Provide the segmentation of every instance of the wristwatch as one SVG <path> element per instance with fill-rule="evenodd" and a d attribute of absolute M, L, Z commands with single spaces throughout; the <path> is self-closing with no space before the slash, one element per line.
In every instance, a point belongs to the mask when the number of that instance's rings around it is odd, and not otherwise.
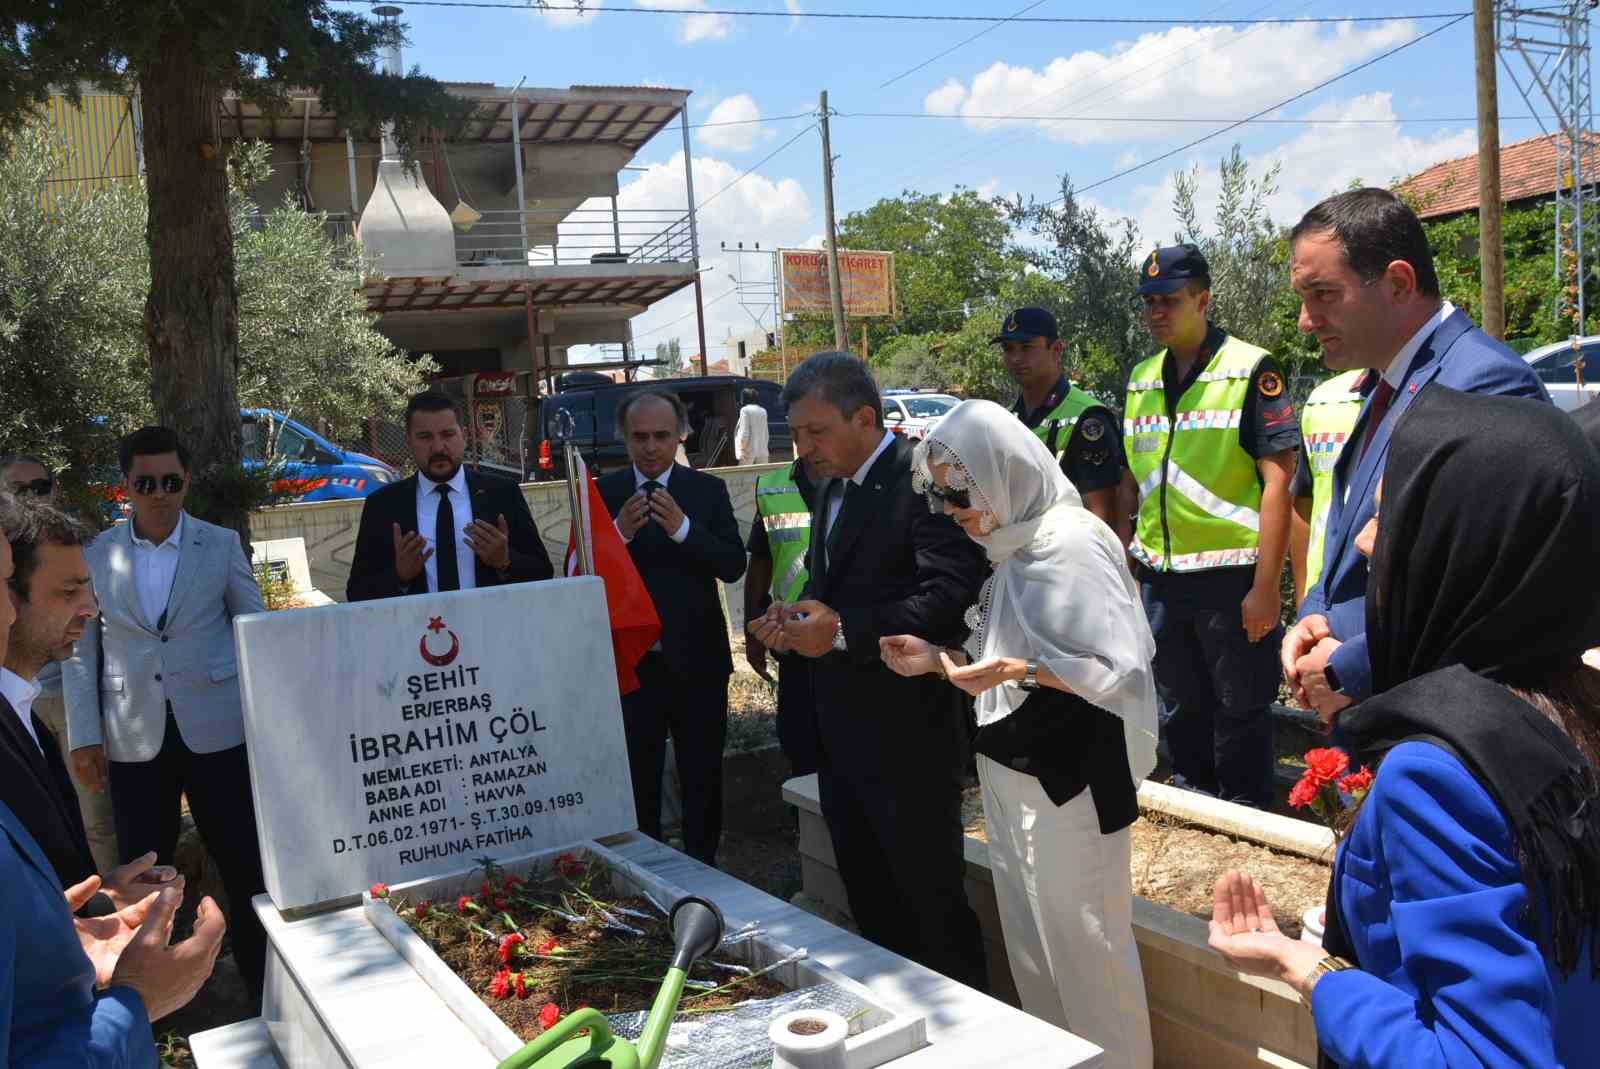
<path fill-rule="evenodd" d="M 838 623 L 835 634 L 833 638 L 831 646 L 832 650 L 843 652 L 847 651 L 846 639 L 841 619 Z"/>
<path fill-rule="evenodd" d="M 1025 674 L 1023 678 L 1017 682 L 1019 688 L 1028 691 L 1039 690 L 1038 671 L 1039 666 L 1037 661 L 1030 660 L 1026 662 Z"/>
<path fill-rule="evenodd" d="M 1302 1001 L 1307 1008 L 1311 1009 L 1311 999 L 1317 982 L 1325 975 L 1332 972 L 1358 968 L 1353 962 L 1338 956 L 1328 955 L 1318 962 L 1307 975 L 1302 985 L 1303 990 Z"/>
<path fill-rule="evenodd" d="M 1323 671 L 1324 677 L 1328 688 L 1332 693 L 1339 694 L 1343 694 L 1343 690 L 1342 683 L 1332 663 L 1325 664 Z"/>

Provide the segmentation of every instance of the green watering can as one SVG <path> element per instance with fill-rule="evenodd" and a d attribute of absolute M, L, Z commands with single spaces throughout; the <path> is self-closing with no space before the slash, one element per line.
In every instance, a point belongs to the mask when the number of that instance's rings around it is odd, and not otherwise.
<path fill-rule="evenodd" d="M 675 947 L 673 959 L 652 1006 L 637 1045 L 612 1035 L 605 1016 L 591 1007 L 577 1010 L 500 1063 L 497 1069 L 657 1069 L 690 966 L 720 946 L 725 928 L 722 916 L 711 902 L 689 895 L 674 903 L 669 920 Z M 587 1036 L 576 1034 L 587 1028 Z"/>

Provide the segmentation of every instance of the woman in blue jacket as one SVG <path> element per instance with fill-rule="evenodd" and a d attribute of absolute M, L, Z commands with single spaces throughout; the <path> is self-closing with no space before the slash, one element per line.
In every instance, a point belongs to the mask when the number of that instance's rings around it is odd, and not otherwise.
<path fill-rule="evenodd" d="M 1600 840 L 1600 673 L 1583 665 L 1581 652 L 1600 643 L 1600 590 L 1594 557 L 1600 545 L 1600 457 L 1563 412 L 1525 400 L 1464 394 L 1433 385 L 1400 421 L 1390 448 L 1369 576 L 1368 627 L 1377 693 L 1339 718 L 1365 760 L 1382 764 L 1338 854 L 1329 893 L 1323 948 L 1283 937 L 1260 888 L 1237 871 L 1218 880 L 1210 945 L 1241 970 L 1283 978 L 1309 1001 L 1324 1065 L 1361 1069 L 1591 1066 L 1600 1058 Z"/>

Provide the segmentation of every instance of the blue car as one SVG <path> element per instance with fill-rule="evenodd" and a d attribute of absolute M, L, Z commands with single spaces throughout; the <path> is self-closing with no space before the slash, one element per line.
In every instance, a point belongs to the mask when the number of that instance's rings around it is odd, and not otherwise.
<path fill-rule="evenodd" d="M 269 442 L 275 441 L 271 456 L 283 465 L 273 488 L 279 503 L 320 501 L 361 498 L 400 477 L 398 471 L 380 459 L 337 446 L 300 423 L 267 409 L 245 409 L 241 411 L 244 463 L 247 468 L 257 468 L 263 465 Z"/>

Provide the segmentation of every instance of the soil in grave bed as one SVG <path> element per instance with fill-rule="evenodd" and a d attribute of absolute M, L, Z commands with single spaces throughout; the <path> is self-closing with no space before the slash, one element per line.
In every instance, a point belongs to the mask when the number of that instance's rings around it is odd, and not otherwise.
<path fill-rule="evenodd" d="M 1329 865 L 1220 834 L 1211 829 L 1187 824 L 1159 813 L 1144 812 L 1131 828 L 1131 873 L 1133 894 L 1208 921 L 1212 915 L 1213 889 L 1216 879 L 1233 867 L 1249 873 L 1264 890 L 1280 930 L 1294 939 L 1300 936 L 1304 911 L 1324 904 L 1330 872 Z M 966 833 L 987 839 L 979 787 L 970 786 L 963 795 L 963 816 Z"/>
<path fill-rule="evenodd" d="M 576 1008 L 591 1007 L 607 1015 L 649 1010 L 674 952 L 666 917 L 647 898 L 611 896 L 609 874 L 603 866 L 562 855 L 552 876 L 528 883 L 490 868 L 478 893 L 452 902 L 411 902 L 392 897 L 390 906 L 519 1038 L 530 1041 Z M 693 967 L 689 981 L 717 984 L 709 991 L 686 985 L 679 1007 L 679 1014 L 713 1013 L 753 999 L 774 997 L 787 989 L 769 976 L 740 972 L 748 964 L 721 950 Z"/>

